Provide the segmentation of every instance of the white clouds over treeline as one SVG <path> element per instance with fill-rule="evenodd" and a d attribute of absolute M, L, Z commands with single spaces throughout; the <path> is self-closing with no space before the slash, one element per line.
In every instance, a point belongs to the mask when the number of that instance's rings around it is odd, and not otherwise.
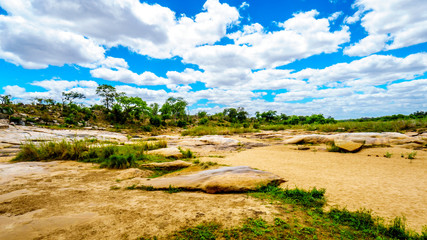
<path fill-rule="evenodd" d="M 254 20 L 244 26 L 240 11 L 251 9 L 250 4 L 242 1 L 237 8 L 216 0 L 207 0 L 198 14 L 193 16 L 177 15 L 172 9 L 156 4 L 142 3 L 138 0 L 12 0 L 0 0 L 0 5 L 8 14 L 0 16 L 0 59 L 28 69 L 44 69 L 50 66 L 72 65 L 87 68 L 93 78 L 111 81 L 118 91 L 134 96 L 139 96 L 148 101 L 161 103 L 170 96 L 184 97 L 195 108 L 216 111 L 218 107 L 209 108 L 207 104 L 196 104 L 203 99 L 207 99 L 209 104 L 234 107 L 245 107 L 249 112 L 275 110 L 289 114 L 302 114 L 321 113 L 338 117 L 350 117 L 365 115 L 378 115 L 380 111 L 399 112 L 403 107 L 408 111 L 425 110 L 427 99 L 425 92 L 426 81 L 423 76 L 427 71 L 427 54 L 422 52 L 400 57 L 381 52 L 427 42 L 427 0 L 408 1 L 400 0 L 356 0 L 353 5 L 354 15 L 341 17 L 344 11 L 332 13 L 326 16 L 315 9 L 308 11 L 296 11 L 289 19 L 277 23 L 273 31 Z M 24 101 L 36 97 L 49 97 L 59 101 L 62 92 L 71 90 L 83 93 L 89 98 L 85 102 L 91 104 L 99 101 L 94 91 L 99 84 L 94 80 L 73 80 L 65 78 L 31 82 L 32 85 L 44 88 L 44 92 L 29 92 L 18 83 L 3 87 L 4 93 L 17 96 Z M 136 72 L 124 58 L 108 56 L 108 50 L 120 46 L 136 54 L 158 59 L 169 59 L 179 57 L 183 64 L 194 65 L 198 68 L 187 67 L 182 71 L 169 71 L 162 75 L 154 71 Z M 346 62 L 337 62 L 321 69 L 308 67 L 297 71 L 283 68 L 288 64 L 317 55 L 333 54 L 354 57 Z M 353 39 L 352 27 L 358 24 L 367 32 L 361 39 Z M 206 88 L 193 89 L 191 84 L 202 82 Z M 148 86 L 164 86 L 169 90 L 150 90 Z M 218 44 L 224 38 L 228 44 Z M 272 100 L 268 101 L 263 97 L 269 95 Z M 336 19 L 346 19 L 342 23 Z"/>

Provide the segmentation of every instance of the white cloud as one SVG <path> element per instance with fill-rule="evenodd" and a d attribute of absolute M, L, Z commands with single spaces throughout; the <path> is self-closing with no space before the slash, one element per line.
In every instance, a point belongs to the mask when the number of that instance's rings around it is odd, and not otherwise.
<path fill-rule="evenodd" d="M 203 46 L 192 49 L 184 53 L 182 57 L 184 62 L 197 64 L 201 68 L 207 71 L 221 71 L 226 68 L 246 68 L 255 69 L 272 68 L 314 55 L 322 53 L 329 53 L 336 52 L 342 44 L 350 40 L 348 29 L 345 25 L 340 31 L 330 32 L 329 22 L 327 18 L 319 19 L 314 18 L 319 14 L 316 10 L 294 14 L 294 16 L 286 21 L 277 25 L 284 29 L 273 32 L 266 32 L 260 24 L 253 24 L 249 26 L 244 26 L 243 30 L 227 35 L 236 42 L 228 45 Z"/>
<path fill-rule="evenodd" d="M 48 65 L 61 66 L 65 64 L 78 64 L 84 66 L 93 62 L 99 61 L 104 58 L 104 49 L 85 37 L 71 32 L 39 26 L 31 22 L 20 17 L 0 16 L 0 49 L 0 58 L 4 59 L 17 65 L 21 65 L 25 68 L 33 69 L 44 68 L 48 67 Z"/>
<path fill-rule="evenodd" d="M 351 56 L 365 56 L 383 50 L 396 49 L 421 43 L 427 42 L 427 12 L 424 10 L 427 9 L 427 1 L 423 0 L 415 0 L 410 2 L 403 0 L 392 0 L 388 1 L 374 0 L 357 0 L 353 6 L 359 9 L 353 17 L 347 18 L 346 22 L 351 24 L 361 19 L 361 24 L 370 35 L 358 43 L 346 48 L 345 53 Z"/>
<path fill-rule="evenodd" d="M 298 79 L 307 79 L 309 83 L 318 86 L 340 83 L 349 86 L 373 86 L 385 84 L 400 79 L 412 79 L 427 72 L 427 53 L 416 53 L 408 56 L 404 58 L 400 58 L 388 55 L 373 55 L 348 63 L 339 63 L 323 69 L 305 69 L 299 72 L 292 74 L 292 76 Z"/>
<path fill-rule="evenodd" d="M 0 16 L 0 58 L 26 68 L 45 68 L 49 65 L 61 66 L 65 64 L 75 64 L 92 68 L 104 58 L 104 47 L 124 46 L 137 53 L 156 58 L 170 58 L 181 54 L 190 48 L 205 44 L 212 44 L 220 40 L 226 33 L 226 28 L 237 22 L 240 16 L 237 9 L 226 4 L 222 4 L 217 0 L 207 0 L 203 7 L 204 11 L 191 18 L 183 16 L 176 20 L 175 13 L 168 8 L 156 4 L 152 5 L 141 3 L 137 0 L 104 0 L 86 1 L 64 0 L 60 2 L 52 0 L 0 0 L 0 4 L 9 14 Z"/>

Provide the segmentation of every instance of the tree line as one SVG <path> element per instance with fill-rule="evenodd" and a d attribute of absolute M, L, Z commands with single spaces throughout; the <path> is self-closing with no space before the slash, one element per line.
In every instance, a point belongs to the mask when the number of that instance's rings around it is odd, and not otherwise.
<path fill-rule="evenodd" d="M 157 102 L 149 105 L 142 98 L 129 96 L 122 92 L 117 92 L 116 88 L 110 85 L 102 84 L 97 87 L 96 94 L 100 97 L 102 105 L 94 105 L 88 106 L 76 103 L 77 101 L 87 98 L 84 94 L 72 91 L 62 92 L 62 102 L 57 102 L 50 98 L 35 98 L 33 104 L 13 104 L 11 95 L 0 95 L 0 114 L 8 115 L 11 121 L 23 120 L 13 114 L 16 112 L 25 113 L 33 113 L 33 115 L 39 115 L 38 120 L 43 123 L 52 122 L 56 118 L 61 120 L 59 124 L 85 126 L 91 122 L 95 124 L 100 123 L 105 123 L 113 125 L 130 126 L 141 126 L 145 130 L 150 131 L 152 127 L 170 126 L 185 127 L 190 124 L 227 126 L 234 125 L 246 127 L 252 126 L 256 128 L 258 124 L 271 125 L 283 124 L 287 125 L 320 124 L 336 123 L 337 121 L 332 117 L 324 117 L 323 114 L 314 114 L 307 116 L 288 115 L 271 110 L 263 112 L 256 112 L 254 117 L 250 117 L 244 108 L 227 108 L 220 112 L 209 116 L 206 111 L 201 111 L 194 115 L 190 115 L 187 111 L 188 102 L 181 98 L 170 97 L 160 106 Z M 367 118 L 353 119 L 348 121 L 387 121 L 399 119 L 406 119 L 423 118 L 427 116 L 427 112 L 418 111 L 409 115 L 400 114 L 375 118 Z M 27 121 L 32 121 L 32 117 L 28 117 Z"/>

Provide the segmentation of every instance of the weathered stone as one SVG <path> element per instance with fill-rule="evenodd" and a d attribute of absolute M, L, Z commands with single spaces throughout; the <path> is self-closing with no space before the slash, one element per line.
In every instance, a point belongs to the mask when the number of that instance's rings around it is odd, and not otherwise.
<path fill-rule="evenodd" d="M 192 163 L 180 160 L 175 160 L 177 161 L 167 162 L 155 163 L 143 164 L 141 165 L 142 167 L 151 168 L 171 169 L 179 169 L 188 167 L 192 165 Z"/>
<path fill-rule="evenodd" d="M 335 139 L 334 142 L 335 146 L 336 146 L 341 149 L 351 152 L 359 151 L 364 144 L 364 143 L 357 142 L 350 139 Z"/>
<path fill-rule="evenodd" d="M 125 180 L 134 178 L 139 177 L 144 178 L 148 177 L 153 174 L 153 172 L 149 170 L 143 170 L 136 168 L 132 168 L 128 169 L 120 171 L 120 173 L 117 177 L 118 180 Z"/>
<path fill-rule="evenodd" d="M 240 166 L 236 167 L 225 167 L 217 169 L 203 171 L 189 175 L 170 177 L 171 178 L 165 177 L 142 181 L 142 186 L 152 187 L 156 189 L 169 189 L 170 187 L 181 188 L 187 190 L 200 190 L 209 193 L 240 192 L 255 190 L 261 186 L 270 184 L 277 185 L 286 181 L 278 176 L 268 172 L 253 169 L 246 166 Z"/>
<path fill-rule="evenodd" d="M 217 145 L 233 145 L 238 144 L 239 141 L 234 139 L 233 139 L 218 135 L 207 135 L 209 136 L 204 136 L 197 139 L 208 144 Z"/>
<path fill-rule="evenodd" d="M 5 129 L 9 128 L 9 120 L 7 119 L 0 119 L 0 129 Z"/>
<path fill-rule="evenodd" d="M 163 148 L 150 151 L 148 152 L 151 154 L 159 155 L 170 158 L 182 158 L 183 156 L 179 149 L 176 147 L 169 147 L 167 148 Z"/>

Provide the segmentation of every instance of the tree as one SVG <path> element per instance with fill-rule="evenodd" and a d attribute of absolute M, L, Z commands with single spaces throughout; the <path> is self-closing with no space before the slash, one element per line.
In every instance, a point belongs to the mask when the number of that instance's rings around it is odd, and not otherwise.
<path fill-rule="evenodd" d="M 172 115 L 176 121 L 177 117 L 182 119 L 186 114 L 185 109 L 188 104 L 183 98 L 179 97 L 177 98 L 171 97 L 166 100 L 166 102 L 161 106 L 163 107 L 159 110 L 162 114 L 162 116 L 165 116 Z"/>
<path fill-rule="evenodd" d="M 121 108 L 123 112 L 122 114 L 125 119 L 123 120 L 125 121 L 130 118 L 134 118 L 139 119 L 142 113 L 143 114 L 149 114 L 150 110 L 146 102 L 144 101 L 139 97 L 129 97 L 121 93 L 116 98 L 117 104 L 120 105 L 120 110 Z"/>
<path fill-rule="evenodd" d="M 118 95 L 116 91 L 116 88 L 110 85 L 104 84 L 100 85 L 99 85 L 96 90 L 96 94 L 103 98 L 102 102 L 104 103 L 105 107 L 109 110 L 112 105 L 114 102 L 116 97 L 118 97 Z"/>
<path fill-rule="evenodd" d="M 6 105 L 11 104 L 11 97 L 12 99 L 11 95 L 0 95 L 0 100 L 2 105 Z"/>
<path fill-rule="evenodd" d="M 69 105 L 71 105 L 75 99 L 83 99 L 87 97 L 84 94 L 76 92 L 71 91 L 69 92 L 62 92 L 63 102 L 68 101 L 69 103 Z M 41 103 L 45 100 L 43 99 L 41 99 L 40 102 Z"/>

